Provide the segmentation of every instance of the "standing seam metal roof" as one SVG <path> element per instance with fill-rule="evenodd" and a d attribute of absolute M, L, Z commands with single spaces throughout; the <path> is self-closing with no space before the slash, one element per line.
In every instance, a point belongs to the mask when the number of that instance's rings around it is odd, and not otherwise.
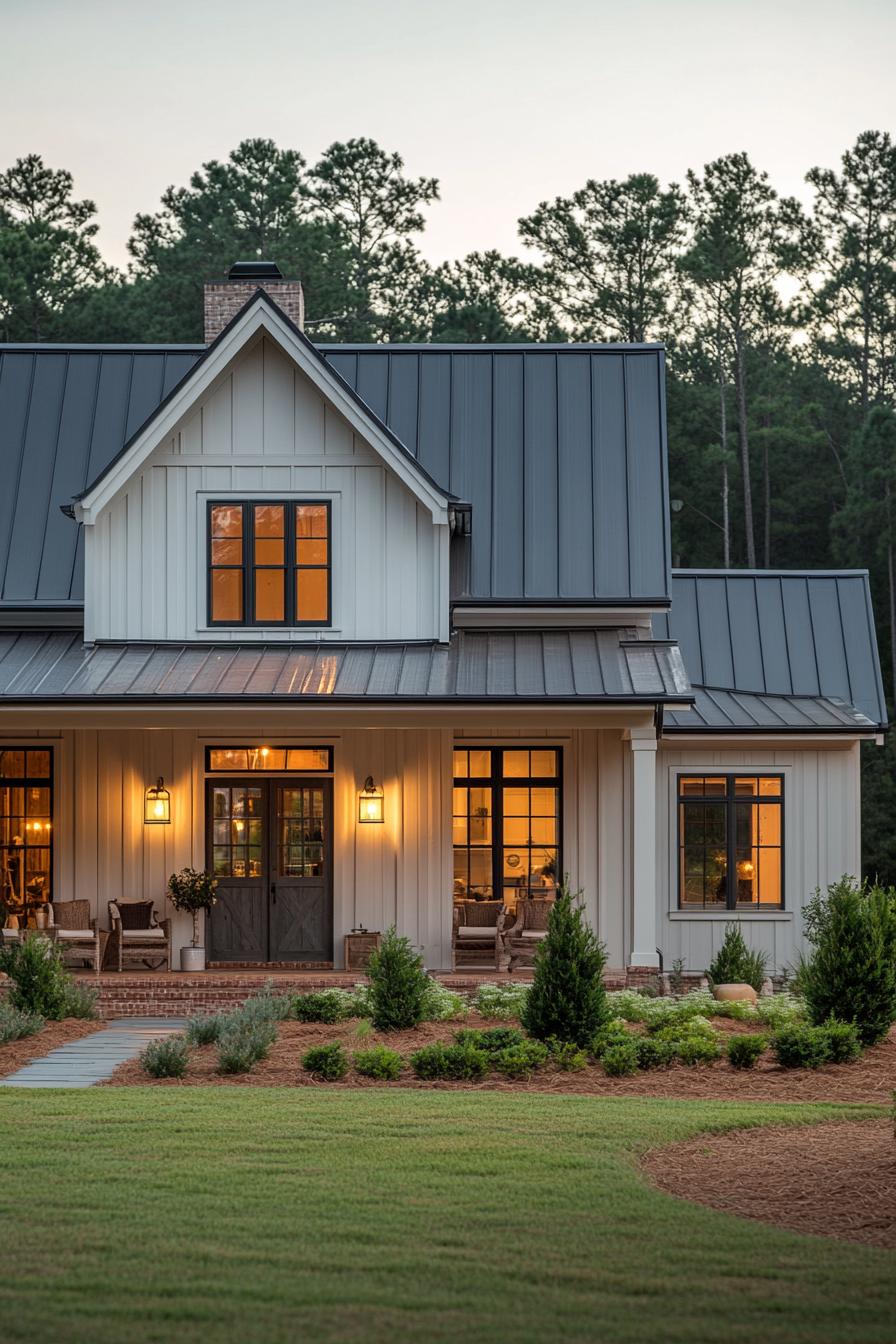
<path fill-rule="evenodd" d="M 661 347 L 579 346 L 324 346 L 319 353 L 444 491 L 473 505 L 470 597 L 515 600 L 668 600 L 669 550 L 663 355 Z M 48 605 L 83 601 L 83 557 L 80 530 L 58 512 L 102 472 L 202 356 L 206 347 L 97 347 L 0 346 L 0 454 L 9 487 L 0 498 L 0 602 Z"/>

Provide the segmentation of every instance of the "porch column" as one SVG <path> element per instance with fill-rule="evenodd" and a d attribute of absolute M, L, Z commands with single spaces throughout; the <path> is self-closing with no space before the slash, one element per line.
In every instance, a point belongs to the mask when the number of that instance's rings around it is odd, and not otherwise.
<path fill-rule="evenodd" d="M 659 967 L 659 958 L 657 953 L 656 872 L 656 764 L 657 738 L 654 728 L 632 728 L 628 734 L 632 755 L 632 883 L 633 905 L 632 943 L 629 965 L 633 967 Z"/>

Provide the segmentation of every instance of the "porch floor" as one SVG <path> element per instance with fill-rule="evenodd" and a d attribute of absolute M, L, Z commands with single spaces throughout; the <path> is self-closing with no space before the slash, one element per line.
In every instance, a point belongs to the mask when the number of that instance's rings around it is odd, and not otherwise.
<path fill-rule="evenodd" d="M 285 970 L 272 967 L 258 969 L 212 970 L 196 973 L 149 971 L 104 972 L 97 976 L 90 971 L 75 972 L 78 981 L 99 989 L 98 1010 L 101 1018 L 136 1017 L 183 1017 L 202 1012 L 226 1011 L 241 1004 L 270 979 L 279 992 L 303 992 L 334 987 L 347 988 L 366 979 L 361 973 L 336 970 Z M 448 989 L 471 994 L 483 983 L 531 983 L 531 968 L 508 973 L 482 967 L 432 973 Z M 605 971 L 607 988 L 623 988 L 626 981 L 625 971 Z"/>

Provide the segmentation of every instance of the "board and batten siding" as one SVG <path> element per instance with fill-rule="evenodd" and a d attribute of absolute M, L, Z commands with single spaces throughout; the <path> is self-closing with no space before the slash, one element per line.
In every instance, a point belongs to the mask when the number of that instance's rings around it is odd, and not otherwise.
<path fill-rule="evenodd" d="M 791 746 L 748 750 L 732 748 L 676 749 L 668 738 L 658 752 L 657 809 L 657 921 L 658 939 L 667 971 L 675 958 L 682 958 L 687 971 L 704 971 L 724 940 L 726 923 L 736 921 L 750 947 L 766 952 L 770 971 L 781 972 L 794 965 L 804 943 L 802 909 L 817 887 L 824 889 L 844 875 L 860 875 L 860 793 L 859 744 L 825 747 Z M 678 773 L 721 773 L 734 771 L 780 773 L 784 779 L 784 911 L 752 915 L 744 912 L 685 914 L 677 910 L 678 893 L 676 796 Z"/>
<path fill-rule="evenodd" d="M 85 639 L 92 640 L 314 641 L 448 639 L 448 535 L 374 450 L 356 436 L 346 421 L 272 341 L 260 338 L 246 348 L 177 429 L 151 456 L 85 531 Z M 323 628 L 210 628 L 207 619 L 207 504 L 210 499 L 258 499 L 295 498 L 332 501 L 332 626 Z"/>

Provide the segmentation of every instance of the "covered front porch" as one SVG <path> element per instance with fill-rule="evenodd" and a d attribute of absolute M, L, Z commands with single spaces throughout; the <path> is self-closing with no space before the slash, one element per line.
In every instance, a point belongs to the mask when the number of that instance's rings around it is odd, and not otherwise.
<path fill-rule="evenodd" d="M 551 901 L 563 872 L 583 893 L 589 919 L 605 943 L 614 976 L 656 965 L 656 732 L 652 706 L 511 708 L 498 706 L 366 708 L 296 706 L 284 709 L 93 705 L 12 712 L 4 707 L 0 789 L 0 842 L 10 871 L 24 876 L 28 923 L 46 902 L 86 901 L 99 929 L 110 929 L 109 902 L 151 902 L 157 918 L 171 920 L 172 966 L 191 939 L 191 918 L 173 911 L 166 897 L 168 876 L 185 867 L 206 868 L 219 878 L 219 901 L 201 932 L 210 968 L 196 990 L 225 995 L 269 974 L 294 975 L 305 988 L 342 971 L 344 938 L 351 930 L 396 927 L 420 948 L 428 970 L 462 979 L 495 978 L 495 959 L 457 956 L 459 911 L 503 907 L 511 920 L 522 900 Z M 148 1006 L 188 988 L 182 975 L 131 968 L 100 973 L 101 992 L 123 1012 L 160 1012 Z M 160 779 L 168 797 L 164 821 L 152 820 L 146 801 Z M 40 759 L 49 773 L 38 781 L 29 778 L 29 762 Z M 376 817 L 365 817 L 368 780 L 373 780 Z M 29 829 L 32 807 L 39 807 L 42 833 Z"/>

